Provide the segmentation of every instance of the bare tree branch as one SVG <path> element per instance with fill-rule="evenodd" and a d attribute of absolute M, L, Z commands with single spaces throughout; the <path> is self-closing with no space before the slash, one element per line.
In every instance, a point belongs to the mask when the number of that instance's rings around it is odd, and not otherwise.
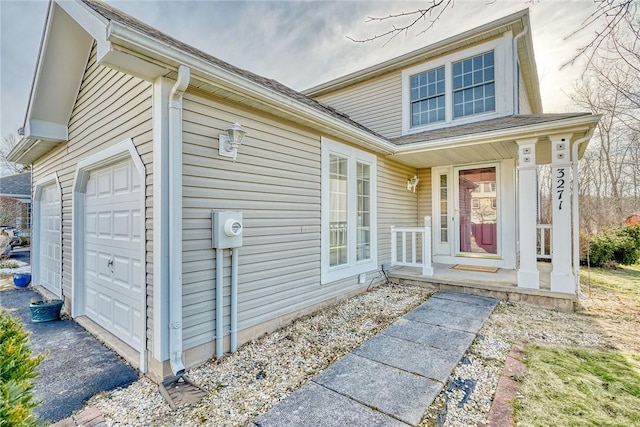
<path fill-rule="evenodd" d="M 7 156 L 11 150 L 19 140 L 18 134 L 11 133 L 5 136 L 4 136 L 0 144 L 0 170 L 5 170 L 12 174 L 22 173 L 26 168 L 21 165 L 11 162 L 7 160 Z"/>
<path fill-rule="evenodd" d="M 391 28 L 384 32 L 366 38 L 360 39 L 349 36 L 346 37 L 352 41 L 358 43 L 365 43 L 374 41 L 380 39 L 388 38 L 384 45 L 388 44 L 389 42 L 402 33 L 407 34 L 409 30 L 422 20 L 427 21 L 427 15 L 438 12 L 433 20 L 429 21 L 426 27 L 418 34 L 422 34 L 432 27 L 442 14 L 449 6 L 453 7 L 454 0 L 431 0 L 427 2 L 429 6 L 423 9 L 419 9 L 408 12 L 402 12 L 380 17 L 368 17 L 365 22 L 383 22 L 392 21 Z M 392 22 L 406 18 L 411 18 L 407 24 L 397 26 Z"/>

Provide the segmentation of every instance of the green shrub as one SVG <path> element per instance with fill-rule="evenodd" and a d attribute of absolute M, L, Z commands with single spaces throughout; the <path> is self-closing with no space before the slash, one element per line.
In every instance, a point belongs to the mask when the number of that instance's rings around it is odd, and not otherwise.
<path fill-rule="evenodd" d="M 589 246 L 590 254 L 590 265 L 598 267 L 602 267 L 613 263 L 625 265 L 629 265 L 637 263 L 640 259 L 640 226 L 629 226 L 609 231 L 599 235 L 592 239 Z"/>
<path fill-rule="evenodd" d="M 33 413 L 33 409 L 40 404 L 33 399 L 33 380 L 37 375 L 35 369 L 42 361 L 44 356 L 40 354 L 33 357 L 28 344 L 28 335 L 20 321 L 12 316 L 5 310 L 0 310 L 0 427 L 19 426 L 38 426 L 37 418 Z"/>

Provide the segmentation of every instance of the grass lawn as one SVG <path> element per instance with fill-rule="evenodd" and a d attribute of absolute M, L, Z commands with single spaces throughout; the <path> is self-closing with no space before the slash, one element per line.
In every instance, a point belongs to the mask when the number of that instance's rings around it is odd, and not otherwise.
<path fill-rule="evenodd" d="M 636 353 L 624 353 L 608 350 L 546 346 L 531 344 L 525 347 L 525 356 L 526 374 L 520 390 L 524 397 L 515 402 L 515 413 L 518 425 L 531 426 L 640 426 L 640 356 Z"/>
<path fill-rule="evenodd" d="M 525 360 L 526 370 L 520 385 L 521 398 L 514 402 L 515 416 L 519 426 L 640 426 L 640 265 L 613 270 L 593 269 L 581 271 L 582 291 L 589 296 L 581 305 L 580 313 L 589 324 L 591 330 L 608 338 L 610 344 L 602 347 L 586 347 L 551 345 L 532 343 L 525 346 Z"/>

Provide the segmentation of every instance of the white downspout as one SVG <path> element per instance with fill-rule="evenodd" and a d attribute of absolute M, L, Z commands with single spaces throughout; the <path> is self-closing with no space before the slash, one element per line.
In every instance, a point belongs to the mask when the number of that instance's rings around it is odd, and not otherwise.
<path fill-rule="evenodd" d="M 231 259 L 231 276 L 230 315 L 230 352 L 233 353 L 237 350 L 237 308 L 238 280 L 238 268 L 239 248 L 232 248 Z"/>
<path fill-rule="evenodd" d="M 573 208 L 572 212 L 573 216 L 572 220 L 573 236 L 573 267 L 576 284 L 576 295 L 580 296 L 581 292 L 580 287 L 580 263 L 580 246 L 579 223 L 579 181 L 578 177 L 579 173 L 578 160 L 578 156 L 579 146 L 583 143 L 588 141 L 590 137 L 583 137 L 573 143 L 572 150 L 572 162 L 573 174 L 572 199 Z"/>
<path fill-rule="evenodd" d="M 518 94 L 519 82 L 518 63 L 517 46 L 518 40 L 528 32 L 529 28 L 527 25 L 525 28 L 513 38 L 513 74 L 514 78 L 513 91 L 513 114 L 519 114 L 519 92 Z"/>
<path fill-rule="evenodd" d="M 182 326 L 182 97 L 189 84 L 190 78 L 190 71 L 188 67 L 180 65 L 178 69 L 178 76 L 169 96 L 169 242 L 170 252 L 169 279 L 169 314 L 170 336 L 169 344 L 170 358 L 170 364 L 173 374 L 180 377 L 184 372 L 185 368 L 182 358 L 183 347 Z"/>

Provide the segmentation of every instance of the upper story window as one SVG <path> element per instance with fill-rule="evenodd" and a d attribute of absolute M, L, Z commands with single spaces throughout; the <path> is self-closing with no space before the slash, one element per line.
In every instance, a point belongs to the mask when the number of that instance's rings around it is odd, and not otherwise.
<path fill-rule="evenodd" d="M 462 50 L 457 50 L 405 69 L 401 72 L 402 86 L 402 133 L 404 134 L 475 122 L 503 115 L 513 114 L 514 83 L 512 36 L 509 32 L 502 36 Z"/>
<path fill-rule="evenodd" d="M 453 71 L 453 117 L 456 118 L 489 111 L 495 111 L 495 89 L 494 52 L 492 51 L 477 56 L 453 63 L 452 67 Z"/>
<path fill-rule="evenodd" d="M 445 67 L 443 66 L 438 68 L 414 75 L 410 77 L 411 117 L 411 127 L 445 120 Z"/>

